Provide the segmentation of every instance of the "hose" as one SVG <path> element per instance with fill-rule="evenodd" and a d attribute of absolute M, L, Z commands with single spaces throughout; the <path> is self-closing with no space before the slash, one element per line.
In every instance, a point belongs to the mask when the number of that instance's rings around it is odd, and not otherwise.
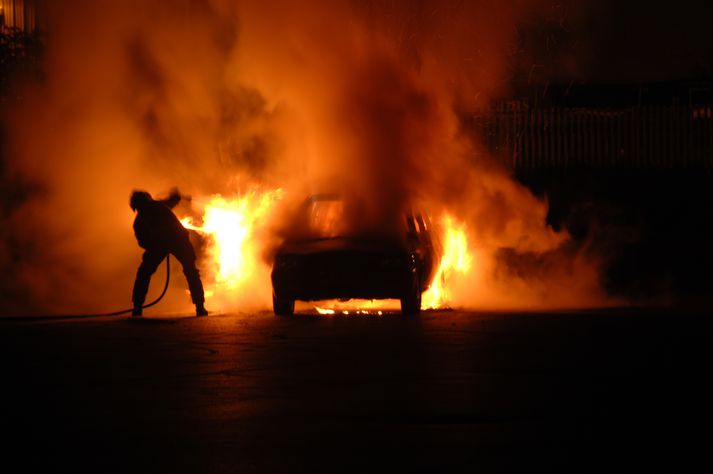
<path fill-rule="evenodd" d="M 170 253 L 166 257 L 166 278 L 164 287 L 160 295 L 153 301 L 147 304 L 142 305 L 141 308 L 144 309 L 156 305 L 165 295 L 167 291 L 169 285 L 170 277 Z M 90 316 L 112 316 L 124 314 L 132 312 L 134 308 L 126 309 L 108 313 L 104 313 L 93 315 L 87 315 Z"/>

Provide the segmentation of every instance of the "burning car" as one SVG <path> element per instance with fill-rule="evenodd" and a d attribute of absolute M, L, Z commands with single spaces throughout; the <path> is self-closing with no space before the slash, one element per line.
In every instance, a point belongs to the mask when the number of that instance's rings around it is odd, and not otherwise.
<path fill-rule="evenodd" d="M 336 195 L 322 194 L 309 197 L 299 210 L 290 235 L 277 250 L 271 274 L 274 312 L 278 315 L 291 315 L 294 311 L 295 300 L 313 301 L 333 299 L 400 299 L 402 314 L 419 314 L 421 307 L 421 294 L 431 285 L 440 255 L 440 246 L 431 231 L 431 223 L 426 215 L 416 212 L 401 213 L 401 221 L 394 224 L 391 232 L 365 231 L 352 224 L 359 221 L 358 203 Z"/>

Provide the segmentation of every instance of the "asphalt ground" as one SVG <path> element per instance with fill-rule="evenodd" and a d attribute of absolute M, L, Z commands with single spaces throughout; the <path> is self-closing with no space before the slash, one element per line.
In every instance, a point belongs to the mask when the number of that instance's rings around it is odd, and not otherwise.
<path fill-rule="evenodd" d="M 0 467 L 5 472 L 257 472 L 554 472 L 639 472 L 654 468 L 677 472 L 707 471 L 711 463 L 711 392 L 708 387 L 713 357 L 713 318 L 708 310 L 623 308 L 591 311 L 512 313 L 443 311 L 408 318 L 397 314 L 275 317 L 271 312 L 132 320 L 126 317 L 0 321 L 3 432 Z"/>

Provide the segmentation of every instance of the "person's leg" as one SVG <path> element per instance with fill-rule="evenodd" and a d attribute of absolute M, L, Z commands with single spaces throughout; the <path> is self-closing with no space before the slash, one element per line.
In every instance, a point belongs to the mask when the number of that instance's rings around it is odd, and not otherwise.
<path fill-rule="evenodd" d="M 183 272 L 186 278 L 191 296 L 192 301 L 196 307 L 196 312 L 197 316 L 206 316 L 207 312 L 204 307 L 204 292 L 202 283 L 200 277 L 199 271 L 196 266 L 196 258 L 194 250 L 189 240 L 185 238 L 185 241 L 179 243 L 172 252 L 175 257 L 181 264 L 183 268 Z"/>
<path fill-rule="evenodd" d="M 142 307 L 145 301 L 146 295 L 148 291 L 151 277 L 166 256 L 168 252 L 164 250 L 151 249 L 144 252 L 141 263 L 137 271 L 132 296 L 133 308 L 133 316 L 140 316 L 142 313 Z"/>

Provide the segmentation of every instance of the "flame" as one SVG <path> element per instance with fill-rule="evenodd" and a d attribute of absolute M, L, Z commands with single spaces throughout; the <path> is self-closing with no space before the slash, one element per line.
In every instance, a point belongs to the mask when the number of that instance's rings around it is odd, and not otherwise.
<path fill-rule="evenodd" d="M 245 195 L 232 198 L 215 195 L 208 198 L 203 210 L 202 224 L 198 224 L 189 216 L 180 220 L 186 228 L 194 230 L 207 237 L 206 259 L 209 272 L 213 278 L 216 289 L 205 289 L 207 293 L 217 293 L 217 288 L 228 290 L 236 290 L 258 275 L 258 268 L 262 263 L 259 257 L 261 250 L 259 240 L 256 235 L 276 201 L 282 199 L 284 193 L 280 188 L 265 192 L 251 192 Z M 422 309 L 437 309 L 447 307 L 451 297 L 448 285 L 449 279 L 456 274 L 466 275 L 472 267 L 473 257 L 469 248 L 465 223 L 458 223 L 451 215 L 445 214 L 442 223 L 443 254 L 430 289 L 422 294 Z M 318 313 L 324 315 L 374 314 L 383 315 L 382 310 L 394 309 L 392 301 L 360 300 L 345 304 L 334 300 L 314 308 Z"/>
<path fill-rule="evenodd" d="M 384 311 L 398 311 L 398 301 L 394 300 L 372 300 L 354 299 L 349 301 L 331 300 L 327 300 L 320 303 L 320 306 L 314 306 L 314 310 L 319 314 L 324 315 L 333 315 L 337 314 L 344 315 L 383 315 Z"/>
<path fill-rule="evenodd" d="M 352 310 L 340 309 L 326 308 L 315 306 L 317 313 L 321 315 L 333 315 L 337 314 L 348 315 L 352 314 L 359 315 L 376 315 L 380 316 L 384 314 L 382 310 L 368 309 L 358 309 Z"/>
<path fill-rule="evenodd" d="M 431 286 L 422 296 L 422 309 L 435 309 L 447 307 L 451 297 L 448 285 L 449 278 L 455 274 L 466 275 L 472 267 L 473 257 L 469 249 L 465 223 L 457 223 L 453 217 L 447 214 L 443 218 L 443 255 Z"/>
<path fill-rule="evenodd" d="M 202 225 L 197 225 L 189 216 L 181 220 L 184 227 L 194 230 L 208 237 L 207 259 L 212 271 L 216 285 L 232 290 L 241 286 L 249 279 L 255 276 L 257 268 L 260 263 L 259 255 L 260 251 L 258 239 L 254 238 L 257 228 L 264 219 L 276 201 L 282 198 L 284 192 L 280 189 L 266 192 L 251 192 L 243 196 L 227 199 L 220 195 L 213 195 L 205 205 Z"/>

